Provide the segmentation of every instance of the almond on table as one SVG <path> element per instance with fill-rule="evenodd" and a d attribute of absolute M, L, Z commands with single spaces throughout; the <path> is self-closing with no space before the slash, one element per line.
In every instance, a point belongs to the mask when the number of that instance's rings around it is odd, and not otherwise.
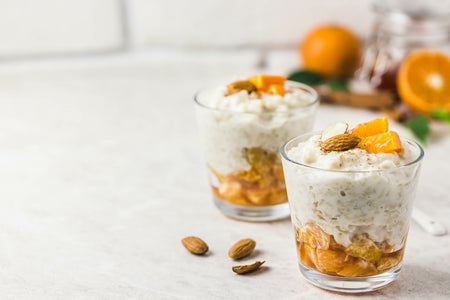
<path fill-rule="evenodd" d="M 235 243 L 230 249 L 228 254 L 230 258 L 237 259 L 243 258 L 243 257 L 247 256 L 252 253 L 257 243 L 253 240 L 248 238 L 247 239 L 243 239 Z"/>
<path fill-rule="evenodd" d="M 201 255 L 207 252 L 209 248 L 207 244 L 201 239 L 197 237 L 193 236 L 189 236 L 182 239 L 181 241 L 183 245 L 186 249 L 192 253 L 197 255 Z"/>

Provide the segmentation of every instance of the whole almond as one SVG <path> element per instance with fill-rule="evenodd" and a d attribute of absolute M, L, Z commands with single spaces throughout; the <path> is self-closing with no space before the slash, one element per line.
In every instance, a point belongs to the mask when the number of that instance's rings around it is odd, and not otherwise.
<path fill-rule="evenodd" d="M 186 249 L 192 253 L 197 255 L 201 255 L 207 252 L 208 250 L 208 245 L 201 239 L 197 237 L 193 236 L 189 236 L 182 239 L 181 241 L 183 245 Z"/>
<path fill-rule="evenodd" d="M 250 254 L 254 249 L 257 243 L 253 240 L 248 238 L 247 239 L 243 239 L 234 244 L 230 249 L 228 254 L 230 258 L 237 259 L 243 258 L 244 257 Z"/>
<path fill-rule="evenodd" d="M 256 92 L 257 90 L 256 86 L 249 81 L 247 80 L 240 80 L 242 81 L 238 81 L 228 84 L 227 86 L 228 92 L 227 90 L 226 96 L 234 94 L 242 90 L 246 90 L 249 95 L 252 92 Z"/>
<path fill-rule="evenodd" d="M 361 138 L 355 135 L 351 134 L 340 134 L 335 136 L 334 136 L 326 140 L 321 143 L 321 149 L 325 151 L 343 151 L 355 148 L 359 143 L 361 140 Z"/>
<path fill-rule="evenodd" d="M 254 263 L 249 265 L 245 265 L 233 266 L 232 268 L 233 272 L 237 273 L 238 274 L 244 274 L 252 272 L 258 269 L 261 265 L 265 263 L 265 261 L 257 261 Z"/>

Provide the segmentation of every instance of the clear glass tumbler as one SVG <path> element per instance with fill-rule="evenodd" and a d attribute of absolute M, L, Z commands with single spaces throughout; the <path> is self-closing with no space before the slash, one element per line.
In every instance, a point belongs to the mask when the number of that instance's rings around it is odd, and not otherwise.
<path fill-rule="evenodd" d="M 307 140 L 314 134 L 310 133 L 295 138 L 286 143 L 281 149 L 282 159 L 291 214 L 295 234 L 299 266 L 301 272 L 308 281 L 321 288 L 339 292 L 354 293 L 370 291 L 380 288 L 395 280 L 399 274 L 403 257 L 421 164 L 424 153 L 422 147 L 414 141 L 402 138 L 402 145 L 410 148 L 415 158 L 401 166 L 388 169 L 364 171 L 348 171 L 321 169 L 297 162 L 290 158 L 288 154 L 290 149 Z"/>
<path fill-rule="evenodd" d="M 221 212 L 232 218 L 251 221 L 265 221 L 283 218 L 289 216 L 289 209 L 279 150 L 285 141 L 312 129 L 318 104 L 318 95 L 316 91 L 308 86 L 298 83 L 286 81 L 285 85 L 302 91 L 306 100 L 306 104 L 300 107 L 290 108 L 283 111 L 240 112 L 209 107 L 203 104 L 202 97 L 209 97 L 211 90 L 203 90 L 196 94 L 195 99 L 196 114 L 205 157 L 208 170 L 208 174 L 214 202 Z"/>

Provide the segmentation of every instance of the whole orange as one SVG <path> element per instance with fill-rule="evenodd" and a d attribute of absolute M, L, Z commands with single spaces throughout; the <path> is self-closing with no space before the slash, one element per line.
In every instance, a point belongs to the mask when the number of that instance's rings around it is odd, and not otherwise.
<path fill-rule="evenodd" d="M 336 25 L 323 25 L 315 28 L 306 36 L 299 46 L 299 51 L 303 61 L 303 68 L 317 72 L 325 76 L 330 77 L 344 78 L 352 75 L 359 65 L 361 56 L 361 46 L 358 37 L 351 31 L 344 27 Z"/>

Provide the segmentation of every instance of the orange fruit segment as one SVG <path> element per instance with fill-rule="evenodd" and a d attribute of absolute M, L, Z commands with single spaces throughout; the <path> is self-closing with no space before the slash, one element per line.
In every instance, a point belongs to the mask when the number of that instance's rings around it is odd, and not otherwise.
<path fill-rule="evenodd" d="M 393 131 L 390 131 L 376 135 L 366 137 L 362 137 L 361 141 L 358 145 L 359 148 L 365 149 L 370 152 L 375 153 L 390 153 L 403 150 L 402 145 L 399 137 L 397 133 Z"/>
<path fill-rule="evenodd" d="M 366 137 L 374 135 L 376 135 L 387 132 L 389 127 L 387 116 L 382 118 L 379 118 L 368 122 L 357 125 L 354 129 L 352 129 L 350 133 L 359 137 Z"/>
<path fill-rule="evenodd" d="M 308 70 L 314 71 L 328 77 L 333 77 L 344 78 L 352 75 L 357 68 L 360 62 L 361 52 L 361 47 L 358 36 L 347 28 L 341 26 L 328 24 L 319 26 L 313 29 L 300 44 L 298 49 L 303 61 L 303 67 Z"/>
<path fill-rule="evenodd" d="M 284 85 L 280 84 L 271 84 L 269 88 L 269 93 L 276 95 L 284 96 L 285 94 L 285 92 Z"/>
<path fill-rule="evenodd" d="M 330 245 L 330 235 L 326 234 L 321 228 L 313 223 L 306 223 L 299 231 L 299 237 L 302 241 L 303 242 L 308 244 L 312 247 L 315 248 L 324 249 L 328 249 Z"/>
<path fill-rule="evenodd" d="M 403 61 L 399 69 L 397 80 L 397 88 L 402 101 L 414 110 L 418 112 L 429 113 L 436 109 L 443 109 L 450 110 L 450 56 L 444 53 L 432 50 L 418 50 L 409 54 Z"/>
<path fill-rule="evenodd" d="M 248 78 L 248 80 L 254 85 L 255 85 L 258 91 L 266 92 L 270 92 L 269 91 L 272 85 L 279 85 L 283 86 L 285 81 L 286 81 L 286 77 L 284 76 L 272 75 L 258 75 Z"/>

